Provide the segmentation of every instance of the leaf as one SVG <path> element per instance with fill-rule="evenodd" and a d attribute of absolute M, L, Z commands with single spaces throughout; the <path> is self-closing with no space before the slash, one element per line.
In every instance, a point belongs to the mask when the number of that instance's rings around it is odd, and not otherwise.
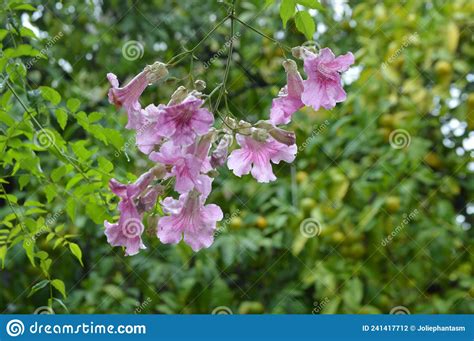
<path fill-rule="evenodd" d="M 32 295 L 46 286 L 49 282 L 50 281 L 46 279 L 39 282 L 32 287 L 30 293 L 29 292 L 28 297 L 32 296 Z"/>
<path fill-rule="evenodd" d="M 66 211 L 71 220 L 75 221 L 74 220 L 75 218 L 76 204 L 75 200 L 71 197 L 69 197 L 66 202 Z"/>
<path fill-rule="evenodd" d="M 286 28 L 286 24 L 290 18 L 294 16 L 295 11 L 295 7 L 296 5 L 294 0 L 282 0 L 280 7 L 280 16 L 282 20 L 283 26 L 285 28 Z"/>
<path fill-rule="evenodd" d="M 98 158 L 99 167 L 105 172 L 108 173 L 112 171 L 114 167 L 113 163 L 108 160 L 102 156 Z"/>
<path fill-rule="evenodd" d="M 34 258 L 34 239 L 30 237 L 26 237 L 23 242 L 23 247 L 25 251 L 28 258 L 33 266 L 36 267 L 35 261 Z"/>
<path fill-rule="evenodd" d="M 76 112 L 78 110 L 81 103 L 80 100 L 79 100 L 75 98 L 70 98 L 69 100 L 68 98 L 66 105 L 69 110 L 73 112 Z"/>
<path fill-rule="evenodd" d="M 66 294 L 65 285 L 63 281 L 58 279 L 55 279 L 51 281 L 51 285 L 55 288 L 62 294 L 64 298 L 66 298 Z"/>
<path fill-rule="evenodd" d="M 324 7 L 316 0 L 297 0 L 297 3 L 308 8 L 322 10 L 324 10 Z"/>
<path fill-rule="evenodd" d="M 58 105 L 60 103 L 61 99 L 61 95 L 54 89 L 50 87 L 46 86 L 40 86 L 39 89 L 41 93 L 41 96 L 46 100 L 50 102 L 54 105 Z"/>
<path fill-rule="evenodd" d="M 1 266 L 3 270 L 4 268 L 4 263 L 6 255 L 8 250 L 6 245 L 4 245 L 0 247 L 0 254 Z"/>
<path fill-rule="evenodd" d="M 13 10 L 20 11 L 20 10 L 29 11 L 36 11 L 36 8 L 29 4 L 18 4 L 20 5 L 15 5 L 13 8 Z"/>
<path fill-rule="evenodd" d="M 296 27 L 299 31 L 305 35 L 308 40 L 314 39 L 313 38 L 313 36 L 315 32 L 315 24 L 313 19 L 310 14 L 306 11 L 300 11 L 296 13 L 295 21 Z"/>
<path fill-rule="evenodd" d="M 82 260 L 82 252 L 80 248 L 77 244 L 71 242 L 70 244 L 69 242 L 69 248 L 71 252 L 79 261 L 82 267 L 83 265 L 84 267 Z"/>
<path fill-rule="evenodd" d="M 276 1 L 274 0 L 266 0 L 265 3 L 266 8 L 267 7 L 271 5 Z"/>
<path fill-rule="evenodd" d="M 68 115 L 66 111 L 62 108 L 58 108 L 55 112 L 56 117 L 57 121 L 60 126 L 63 131 L 67 123 L 67 119 Z"/>
<path fill-rule="evenodd" d="M 59 305 L 60 303 L 60 306 L 64 308 L 67 313 L 69 313 L 69 311 L 67 307 L 63 302 L 63 301 L 57 298 L 53 298 L 54 302 L 55 300 Z"/>

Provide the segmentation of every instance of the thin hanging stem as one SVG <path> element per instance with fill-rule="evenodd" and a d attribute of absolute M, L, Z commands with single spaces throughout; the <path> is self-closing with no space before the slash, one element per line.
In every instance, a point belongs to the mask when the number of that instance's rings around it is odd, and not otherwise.
<path fill-rule="evenodd" d="M 230 42 L 225 71 L 221 89 L 219 93 L 218 97 L 216 101 L 215 108 L 218 109 L 220 103 L 223 95 L 227 92 L 226 85 L 228 77 L 230 70 L 230 65 L 232 61 L 233 46 L 234 38 L 234 26 L 235 4 L 235 0 L 232 2 L 232 6 L 229 14 L 228 17 L 230 17 L 231 22 L 230 35 Z"/>
<path fill-rule="evenodd" d="M 287 51 L 291 51 L 291 48 L 283 44 L 277 40 L 273 38 L 262 32 L 256 28 L 249 24 L 243 21 L 237 17 L 233 15 L 232 15 L 231 19 L 234 19 L 244 26 L 250 29 L 256 33 L 267 39 L 271 41 L 280 47 L 283 51 L 285 54 L 285 50 Z"/>
<path fill-rule="evenodd" d="M 189 54 L 193 53 L 204 41 L 208 39 L 211 34 L 216 30 L 226 21 L 231 17 L 231 14 L 228 14 L 207 33 L 192 49 L 183 51 L 170 59 L 166 64 L 169 66 L 174 66 L 178 64 Z"/>

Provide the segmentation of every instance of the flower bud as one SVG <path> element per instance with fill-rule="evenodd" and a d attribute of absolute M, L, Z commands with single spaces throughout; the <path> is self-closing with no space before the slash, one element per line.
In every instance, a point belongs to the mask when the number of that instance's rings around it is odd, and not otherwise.
<path fill-rule="evenodd" d="M 237 128 L 240 134 L 248 135 L 252 133 L 251 132 L 252 125 L 248 122 L 242 120 L 238 122 Z"/>
<path fill-rule="evenodd" d="M 168 70 L 166 66 L 166 64 L 159 62 L 155 62 L 155 63 L 151 65 L 147 65 L 144 69 L 148 83 L 155 83 L 168 75 Z"/>
<path fill-rule="evenodd" d="M 168 105 L 172 105 L 180 103 L 186 98 L 188 94 L 188 90 L 183 86 L 179 86 L 172 95 Z"/>
<path fill-rule="evenodd" d="M 269 133 L 274 139 L 281 143 L 285 144 L 289 146 L 294 145 L 296 141 L 296 137 L 294 132 L 289 131 L 276 127 L 267 121 L 259 121 L 255 126 L 259 128 L 263 129 Z"/>
<path fill-rule="evenodd" d="M 261 142 L 265 142 L 268 138 L 268 134 L 266 130 L 258 128 L 252 128 L 251 131 L 251 135 L 254 140 Z"/>
<path fill-rule="evenodd" d="M 212 167 L 215 168 L 222 166 L 225 162 L 227 158 L 228 154 L 228 150 L 233 141 L 233 136 L 229 134 L 225 134 L 220 140 L 218 145 L 211 155 L 211 159 L 210 162 Z"/>
<path fill-rule="evenodd" d="M 162 164 L 159 163 L 159 164 L 152 168 L 152 172 L 156 179 L 163 179 L 165 176 L 167 172 L 166 166 Z"/>
<path fill-rule="evenodd" d="M 194 83 L 196 89 L 200 91 L 204 90 L 206 87 L 207 86 L 205 81 L 201 80 L 196 80 Z"/>

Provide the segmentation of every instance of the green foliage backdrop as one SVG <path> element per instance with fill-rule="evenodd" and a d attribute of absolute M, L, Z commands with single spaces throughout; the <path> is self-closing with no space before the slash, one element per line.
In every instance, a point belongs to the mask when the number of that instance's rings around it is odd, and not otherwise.
<path fill-rule="evenodd" d="M 126 115 L 108 103 L 106 72 L 112 72 L 124 80 L 156 60 L 167 61 L 185 48 L 190 49 L 226 15 L 229 5 L 224 1 L 97 1 L 33 1 L 29 4 L 5 0 L 1 10 L 0 101 L 0 264 L 0 307 L 3 313 L 32 313 L 45 307 L 57 313 L 210 313 L 216 309 L 242 313 L 389 313 L 393 308 L 408 309 L 412 313 L 474 313 L 473 246 L 473 179 L 474 43 L 474 5 L 469 0 L 341 1 L 275 1 L 237 0 L 236 16 L 287 46 L 302 45 L 311 35 L 320 47 L 328 46 L 338 54 L 353 51 L 357 62 L 345 77 L 348 99 L 331 111 L 298 111 L 290 128 L 296 131 L 299 150 L 295 164 L 275 167 L 278 180 L 271 184 L 259 184 L 248 176 L 240 180 L 224 169 L 215 182 L 211 201 L 219 203 L 225 214 L 212 247 L 194 254 L 187 245 L 164 245 L 148 237 L 148 249 L 133 257 L 124 257 L 122 250 L 110 248 L 103 233 L 103 221 L 115 219 L 117 202 L 106 186 L 111 177 L 130 182 L 151 164 L 134 146 L 133 133 L 125 129 Z M 228 108 L 235 116 L 254 121 L 268 116 L 271 100 L 286 81 L 281 63 L 285 57 L 277 44 L 236 22 L 236 37 L 229 37 L 229 25 L 220 26 L 191 56 L 173 68 L 166 83 L 151 87 L 144 95 L 149 102 L 164 102 L 178 85 L 199 78 L 206 81 L 210 90 L 222 82 L 228 52 L 226 41 L 235 40 L 228 82 Z M 134 61 L 124 57 L 123 46 L 135 40 L 143 47 Z M 307 221 L 316 223 L 311 237 L 301 229 Z"/>

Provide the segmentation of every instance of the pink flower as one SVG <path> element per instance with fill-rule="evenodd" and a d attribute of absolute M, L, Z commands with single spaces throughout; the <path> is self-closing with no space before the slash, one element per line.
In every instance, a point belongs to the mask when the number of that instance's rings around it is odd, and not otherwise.
<path fill-rule="evenodd" d="M 214 121 L 213 115 L 206 109 L 201 107 L 204 101 L 191 95 L 190 95 L 181 102 L 182 103 L 168 105 L 164 107 L 157 123 L 157 128 L 156 130 L 158 134 L 169 138 L 177 145 L 182 145 L 187 146 L 192 144 L 197 137 L 205 134 L 208 132 Z"/>
<path fill-rule="evenodd" d="M 296 145 L 288 146 L 275 140 L 273 137 L 269 136 L 263 141 L 259 141 L 251 137 L 237 134 L 236 137 L 241 149 L 234 150 L 230 155 L 227 162 L 228 168 L 232 170 L 235 175 L 239 177 L 250 172 L 257 181 L 263 183 L 277 180 L 272 170 L 271 162 L 277 164 L 282 160 L 289 163 L 295 159 L 297 149 Z"/>
<path fill-rule="evenodd" d="M 304 88 L 301 99 L 304 104 L 311 106 L 317 111 L 321 107 L 328 109 L 335 107 L 336 103 L 346 100 L 346 93 L 342 87 L 340 73 L 346 71 L 350 65 L 354 63 L 354 56 L 350 52 L 344 55 L 335 58 L 335 56 L 329 48 L 323 48 L 318 55 L 309 52 L 305 57 L 304 62 L 304 68 L 309 78 L 303 82 Z"/>
<path fill-rule="evenodd" d="M 142 114 L 141 115 L 140 127 L 136 131 L 136 144 L 139 150 L 144 153 L 148 155 L 153 150 L 155 146 L 162 142 L 163 137 L 156 133 L 156 123 L 160 114 L 161 109 L 165 106 L 161 104 L 157 106 L 150 104 L 146 108 L 141 110 Z"/>
<path fill-rule="evenodd" d="M 203 169 L 204 161 L 197 155 L 188 152 L 187 148 L 174 145 L 172 141 L 168 141 L 162 145 L 159 152 L 152 152 L 149 158 L 153 161 L 172 166 L 171 170 L 167 177 L 175 176 L 176 180 L 175 186 L 175 190 L 180 193 L 185 193 L 191 190 L 195 187 L 203 194 L 210 192 L 210 177 L 200 174 L 201 169 Z"/>
<path fill-rule="evenodd" d="M 121 198 L 119 205 L 120 217 L 118 223 L 112 224 L 107 221 L 103 222 L 106 228 L 105 233 L 108 243 L 112 246 L 120 246 L 125 247 L 125 251 L 126 255 L 134 255 L 138 253 L 140 249 L 145 249 L 141 236 L 144 230 L 142 222 L 142 215 L 138 211 L 135 200 L 147 187 L 153 179 L 154 176 L 151 170 L 142 175 L 135 183 L 128 185 L 123 184 L 114 179 L 110 180 L 109 184 L 112 191 Z"/>
<path fill-rule="evenodd" d="M 112 73 L 107 73 L 107 78 L 112 86 L 108 93 L 109 102 L 116 105 L 118 107 L 124 107 L 128 114 L 128 122 L 126 126 L 127 129 L 136 129 L 140 127 L 141 123 L 141 106 L 139 102 L 139 99 L 148 84 L 153 83 L 164 77 L 168 74 L 165 64 L 156 61 L 153 65 L 148 65 L 124 87 L 119 87 L 119 82 L 116 75 Z"/>
<path fill-rule="evenodd" d="M 280 90 L 279 97 L 273 100 L 270 116 L 270 119 L 273 124 L 286 124 L 290 122 L 292 114 L 304 106 L 301 100 L 301 95 L 303 91 L 303 80 L 299 72 L 298 72 L 296 63 L 292 60 L 286 60 L 283 65 L 287 74 L 287 85 Z"/>
<path fill-rule="evenodd" d="M 192 191 L 187 194 L 180 195 L 179 201 L 171 198 L 166 198 L 162 203 L 165 212 L 172 214 L 161 218 L 158 223 L 157 235 L 161 242 L 167 244 L 176 244 L 184 237 L 184 242 L 190 246 L 195 251 L 199 251 L 200 249 L 209 247 L 213 243 L 214 237 L 214 231 L 216 228 L 216 222 L 222 220 L 223 214 L 221 208 L 214 204 L 204 205 L 204 202 L 197 191 Z"/>

